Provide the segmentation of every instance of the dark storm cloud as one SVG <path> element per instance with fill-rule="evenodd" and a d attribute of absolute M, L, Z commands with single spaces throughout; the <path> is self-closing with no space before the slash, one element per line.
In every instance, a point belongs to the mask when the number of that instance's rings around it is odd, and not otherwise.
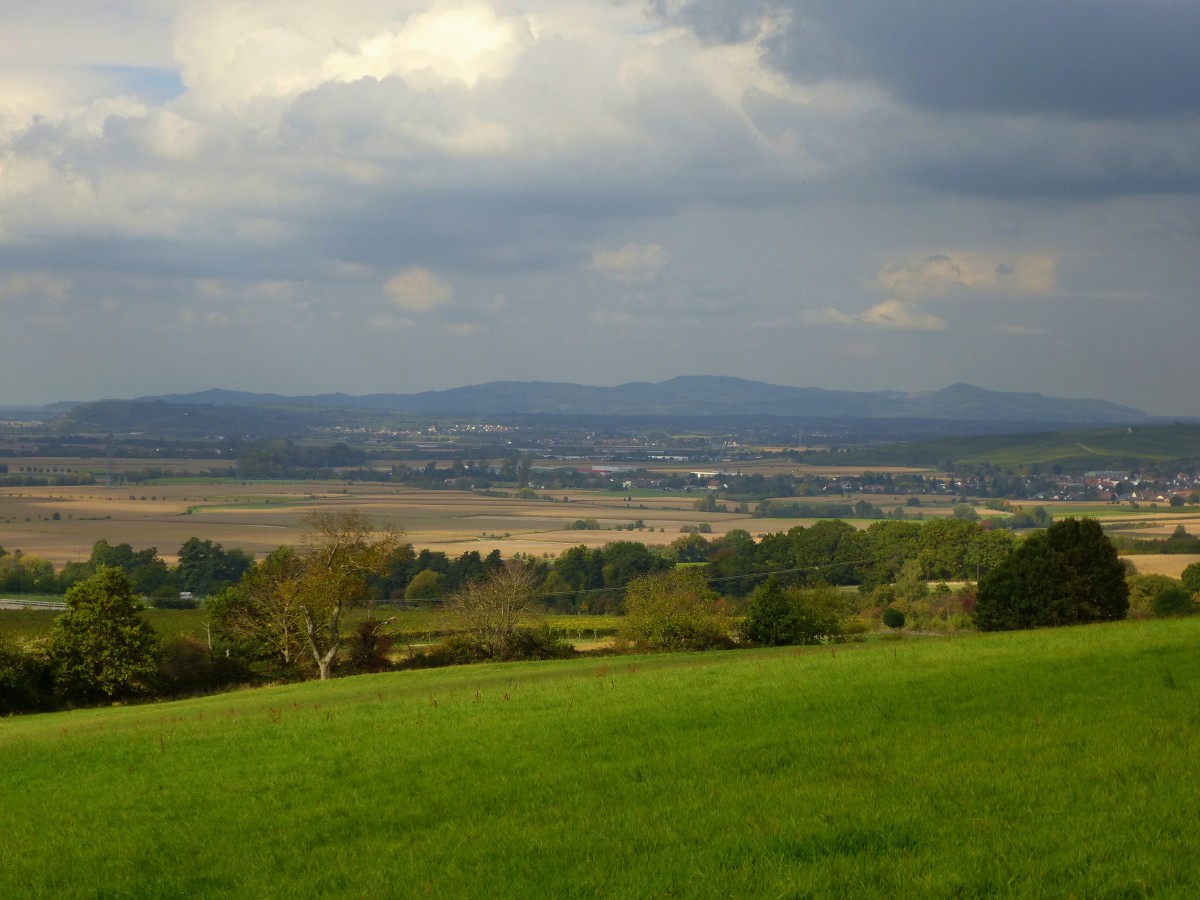
<path fill-rule="evenodd" d="M 1193 115 L 1200 111 L 1200 54 L 1196 51 L 1200 25 L 1200 4 L 1170 0 L 894 0 L 885 3 L 863 0 L 761 0 L 748 4 L 739 0 L 694 0 L 668 14 L 666 1 L 657 3 L 658 11 L 688 25 L 710 41 L 743 39 L 766 14 L 783 24 L 766 39 L 771 62 L 800 81 L 849 75 L 869 79 L 902 100 L 930 110 L 1141 119 Z"/>

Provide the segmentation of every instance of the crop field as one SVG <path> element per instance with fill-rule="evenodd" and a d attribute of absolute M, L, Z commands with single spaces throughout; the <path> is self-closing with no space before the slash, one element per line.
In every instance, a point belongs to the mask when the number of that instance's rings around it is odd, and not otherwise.
<path fill-rule="evenodd" d="M 738 512 L 699 512 L 693 508 L 701 493 L 659 491 L 561 491 L 530 500 L 446 490 L 423 490 L 391 485 L 340 482 L 208 480 L 171 478 L 135 485 L 0 488 L 0 547 L 42 557 L 57 565 L 87 558 L 96 540 L 130 544 L 137 548 L 154 546 L 170 565 L 178 548 L 192 536 L 263 556 L 282 544 L 297 544 L 303 535 L 302 515 L 314 509 L 357 509 L 403 529 L 415 546 L 457 555 L 469 550 L 556 556 L 574 544 L 597 547 L 614 540 L 629 539 L 652 545 L 671 543 L 685 526 L 710 525 L 715 537 L 739 527 L 756 536 L 811 524 L 816 520 L 760 518 Z M 1054 516 L 1089 515 L 1122 523 L 1114 533 L 1142 537 L 1167 537 L 1178 524 L 1200 535 L 1200 513 L 1146 505 L 1136 508 L 1098 504 L 1028 502 L 1025 506 L 1044 505 Z M 830 497 L 826 502 L 846 504 L 863 499 L 886 510 L 899 507 L 925 518 L 951 515 L 956 497 L 922 497 L 920 508 L 907 508 L 905 495 L 856 494 Z M 573 523 L 595 518 L 598 530 L 576 530 Z M 872 520 L 850 520 L 856 527 L 868 528 Z M 719 501 L 733 511 L 739 501 Z M 195 467 L 195 461 L 166 461 Z M 640 519 L 642 528 L 626 531 Z M 804 502 L 820 504 L 822 500 L 802 498 Z"/>
<path fill-rule="evenodd" d="M 1195 777 L 1200 741 L 1200 620 L 1176 620 L 817 648 L 609 658 L 407 672 L 254 690 L 177 702 L 13 718 L 0 722 L 6 789 L 0 817 L 0 896 L 62 898 L 107 896 L 766 897 L 1195 896 L 1200 890 L 1200 786 Z"/>
<path fill-rule="evenodd" d="M 555 556 L 574 544 L 597 547 L 614 540 L 633 539 L 649 544 L 668 544 L 686 527 L 709 523 L 715 536 L 737 527 L 758 535 L 812 523 L 804 520 L 755 518 L 745 513 L 695 511 L 699 493 L 571 491 L 543 495 L 548 499 L 527 500 L 447 490 L 424 490 L 388 485 L 336 482 L 166 480 L 139 485 L 0 488 L 0 546 L 43 557 L 56 564 L 87 558 L 96 539 L 131 543 L 136 549 L 154 545 L 167 563 L 173 563 L 176 550 L 193 535 L 262 556 L 283 544 L 297 543 L 303 535 L 302 516 L 313 509 L 357 509 L 403 529 L 415 546 L 457 555 L 474 548 L 485 554 L 498 547 L 506 557 L 517 552 Z M 923 509 L 925 516 L 949 515 L 951 502 Z M 904 497 L 870 497 L 871 503 L 903 506 Z M 575 530 L 569 526 L 586 519 L 596 519 L 599 530 Z M 641 530 L 625 530 L 640 519 Z M 862 519 L 854 523 L 866 528 L 871 522 Z M 732 510 L 737 501 L 722 501 Z"/>

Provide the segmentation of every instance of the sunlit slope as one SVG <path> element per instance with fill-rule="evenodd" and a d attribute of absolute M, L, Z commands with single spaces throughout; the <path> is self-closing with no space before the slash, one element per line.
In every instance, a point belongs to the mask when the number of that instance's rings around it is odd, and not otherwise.
<path fill-rule="evenodd" d="M 345 896 L 525 897 L 604 896 L 1191 896 L 1200 890 L 1200 788 L 1194 774 L 1200 758 L 1200 621 L 1133 623 L 940 640 L 666 657 L 621 657 L 372 676 L 239 693 L 184 702 L 0 721 L 6 797 L 0 808 L 0 893 L 4 896 Z"/>
<path fill-rule="evenodd" d="M 932 441 L 908 442 L 840 455 L 839 459 L 864 463 L 942 467 L 949 461 L 956 465 L 989 463 L 1002 469 L 1040 465 L 1044 470 L 1058 463 L 1071 472 L 1132 467 L 1144 462 L 1162 462 L 1200 458 L 1200 425 L 1180 424 L 1058 431 L 1029 434 L 947 438 Z"/>

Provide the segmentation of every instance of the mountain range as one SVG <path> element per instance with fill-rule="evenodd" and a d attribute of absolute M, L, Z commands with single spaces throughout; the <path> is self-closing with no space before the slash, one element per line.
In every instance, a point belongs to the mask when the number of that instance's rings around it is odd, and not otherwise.
<path fill-rule="evenodd" d="M 1141 422 L 1148 416 L 1140 410 L 1101 400 L 1055 398 L 1036 393 L 997 392 L 961 383 L 933 392 L 874 391 L 863 392 L 782 386 L 723 376 L 683 376 L 659 383 L 633 382 L 608 388 L 570 383 L 501 381 L 444 390 L 413 393 L 381 393 L 355 396 L 340 393 L 294 396 L 213 389 L 195 393 L 162 395 L 138 398 L 139 402 L 242 407 L 308 407 L 469 416 L 517 414 L 631 416 L 768 416 L 838 418 L 914 418 L 940 420 L 1081 424 Z"/>

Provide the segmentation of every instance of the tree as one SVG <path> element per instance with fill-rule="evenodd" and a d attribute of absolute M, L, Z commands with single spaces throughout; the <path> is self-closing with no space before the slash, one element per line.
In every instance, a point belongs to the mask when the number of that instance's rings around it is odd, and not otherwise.
<path fill-rule="evenodd" d="M 51 654 L 56 690 L 67 698 L 80 701 L 113 700 L 148 693 L 158 668 L 158 638 L 152 626 L 140 617 L 141 608 L 129 579 L 118 567 L 100 566 L 95 574 L 71 588 L 64 597 L 68 610 L 56 619 L 51 638 Z"/>
<path fill-rule="evenodd" d="M 329 679 L 342 643 L 341 618 L 347 607 L 372 601 L 375 591 L 369 579 L 386 575 L 395 563 L 395 556 L 411 549 L 402 543 L 400 533 L 390 527 L 378 528 L 361 512 L 315 511 L 301 519 L 310 528 L 299 551 L 283 547 L 245 576 L 242 583 L 209 603 L 221 631 L 259 658 L 272 659 L 293 670 L 299 653 L 307 649 L 323 681 Z"/>
<path fill-rule="evenodd" d="M 294 673 L 304 648 L 304 624 L 296 588 L 300 573 L 300 561 L 294 549 L 285 547 L 276 550 L 245 574 L 241 583 L 209 598 L 205 605 L 220 636 L 229 641 L 246 657 L 266 662 L 288 675 Z"/>
<path fill-rule="evenodd" d="M 373 593 L 367 577 L 385 575 L 391 564 L 391 557 L 402 544 L 400 532 L 389 527 L 378 528 L 362 512 L 318 510 L 305 515 L 302 520 L 311 530 L 305 537 L 298 575 L 295 585 L 298 606 L 304 621 L 307 646 L 318 667 L 321 680 L 328 680 L 341 645 L 340 623 L 342 614 L 348 606 L 370 602 Z"/>
<path fill-rule="evenodd" d="M 1030 536 L 1004 561 L 980 581 L 975 616 L 976 625 L 983 630 L 1005 630 L 1123 619 L 1129 610 L 1129 592 L 1123 567 L 1112 544 L 1094 519 L 1069 518 L 1053 524 L 1045 531 Z"/>
<path fill-rule="evenodd" d="M 405 599 L 411 600 L 416 599 L 432 599 L 441 595 L 443 578 L 442 574 L 430 569 L 424 569 L 417 573 L 408 584 L 404 594 Z"/>
<path fill-rule="evenodd" d="M 495 570 L 486 578 L 467 583 L 447 601 L 443 614 L 446 629 L 463 635 L 479 649 L 479 658 L 511 659 L 524 631 L 531 631 L 544 622 L 545 612 L 536 595 L 539 579 L 533 566 L 514 562 L 501 569 Z"/>
<path fill-rule="evenodd" d="M 720 597 L 708 587 L 707 577 L 701 568 L 676 569 L 642 576 L 630 582 L 626 590 L 624 619 L 618 637 L 640 651 L 653 652 L 707 649 L 727 643 L 728 621 L 720 607 Z"/>
<path fill-rule="evenodd" d="M 199 596 L 207 596 L 238 582 L 253 565 L 253 558 L 246 552 L 239 550 L 225 550 L 221 544 L 192 537 L 182 545 L 179 551 L 176 578 L 180 590 L 192 592 Z"/>

